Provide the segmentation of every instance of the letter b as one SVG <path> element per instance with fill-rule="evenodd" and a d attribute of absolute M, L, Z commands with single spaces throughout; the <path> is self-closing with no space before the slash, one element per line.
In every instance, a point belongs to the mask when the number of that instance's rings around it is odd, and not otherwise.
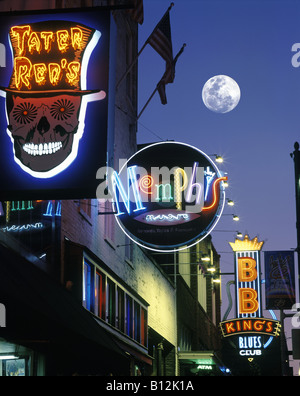
<path fill-rule="evenodd" d="M 256 261 L 255 259 L 248 257 L 242 257 L 238 258 L 238 276 L 239 282 L 251 282 L 255 280 L 257 278 Z"/>
<path fill-rule="evenodd" d="M 242 288 L 240 289 L 239 290 L 239 313 L 242 314 L 248 314 L 253 313 L 257 311 L 259 307 L 259 304 L 257 300 L 257 293 L 254 289 L 248 288 Z"/>

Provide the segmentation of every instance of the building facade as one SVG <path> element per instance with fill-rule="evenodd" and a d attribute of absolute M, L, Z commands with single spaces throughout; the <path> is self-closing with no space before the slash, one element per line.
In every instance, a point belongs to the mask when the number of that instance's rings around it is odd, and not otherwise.
<path fill-rule="evenodd" d="M 15 201 L 1 203 L 0 260 L 0 301 L 5 312 L 5 325 L 0 330 L 0 375 L 27 375 L 31 376 L 56 375 L 193 375 L 220 371 L 220 345 L 217 327 L 220 317 L 220 284 L 215 282 L 214 272 L 219 270 L 219 257 L 209 238 L 187 250 L 169 255 L 156 255 L 134 244 L 119 228 L 114 217 L 114 209 L 109 199 L 76 199 L 71 200 L 53 201 Z M 116 169 L 137 150 L 137 64 L 122 78 L 138 53 L 138 23 L 127 9 L 117 9 L 114 1 L 59 1 L 25 2 L 16 0 L 0 2 L 0 12 L 12 10 L 81 7 L 106 7 L 112 5 L 111 16 L 112 21 L 110 59 L 111 96 L 113 101 L 109 117 L 107 157 L 108 165 Z M 100 170 L 99 185 L 106 182 Z M 119 1 L 120 6 L 128 5 L 127 1 Z M 209 262 L 203 261 L 204 256 L 208 256 Z"/>

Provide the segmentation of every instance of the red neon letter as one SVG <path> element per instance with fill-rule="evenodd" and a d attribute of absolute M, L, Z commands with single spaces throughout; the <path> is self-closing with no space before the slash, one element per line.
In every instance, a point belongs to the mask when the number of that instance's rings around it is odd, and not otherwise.
<path fill-rule="evenodd" d="M 250 282 L 254 281 L 257 277 L 256 262 L 253 258 L 247 257 L 239 257 L 238 260 L 238 276 L 239 282 Z"/>
<path fill-rule="evenodd" d="M 25 57 L 18 57 L 16 58 L 15 59 L 15 67 L 14 65 L 15 73 L 15 83 L 18 90 L 22 89 L 21 88 L 24 83 L 28 89 L 32 89 L 31 88 L 30 80 L 32 75 L 32 65 L 29 59 Z"/>
<path fill-rule="evenodd" d="M 257 293 L 254 289 L 248 288 L 242 288 L 244 289 L 239 289 L 239 313 L 242 314 L 246 314 L 253 313 L 257 311 L 259 307 L 259 304 L 257 300 Z"/>
<path fill-rule="evenodd" d="M 226 323 L 226 330 L 227 334 L 234 333 L 236 331 L 234 327 L 234 323 L 232 322 L 228 322 L 230 323 Z"/>
<path fill-rule="evenodd" d="M 47 52 L 50 52 L 51 48 L 51 42 L 54 41 L 54 33 L 52 32 L 48 32 L 44 31 L 46 32 L 41 32 L 41 37 L 44 41 L 44 47 Z"/>
<path fill-rule="evenodd" d="M 69 47 L 69 34 L 67 30 L 59 30 L 61 31 L 57 31 L 57 41 L 59 50 L 63 53 L 66 52 Z"/>
<path fill-rule="evenodd" d="M 24 26 L 15 26 L 11 28 L 11 33 L 12 37 L 16 38 L 17 42 L 17 47 L 18 51 L 17 56 L 20 56 L 25 54 L 25 36 L 29 37 L 31 31 L 31 27 L 28 25 Z"/>

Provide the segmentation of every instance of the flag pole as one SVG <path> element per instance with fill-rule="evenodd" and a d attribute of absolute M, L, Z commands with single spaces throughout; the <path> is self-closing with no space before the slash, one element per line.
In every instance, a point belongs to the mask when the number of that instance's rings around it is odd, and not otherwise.
<path fill-rule="evenodd" d="M 132 70 L 138 59 L 138 58 L 145 48 L 148 43 L 148 39 L 138 53 L 136 57 L 133 61 L 129 67 L 125 72 L 117 84 L 116 89 L 117 90 L 126 77 L 130 72 Z"/>
<path fill-rule="evenodd" d="M 147 107 L 154 96 L 158 90 L 162 82 L 163 77 L 157 85 L 155 89 L 148 100 L 143 108 L 139 114 L 137 118 L 138 121 L 139 119 Z M 182 47 L 178 53 L 175 57 L 173 61 L 175 66 L 178 59 L 183 52 L 186 46 L 186 43 L 184 43 Z"/>
<path fill-rule="evenodd" d="M 148 100 L 139 114 L 137 118 L 138 121 L 139 119 L 147 107 L 154 96 L 158 89 L 158 84 Z"/>
<path fill-rule="evenodd" d="M 160 86 L 161 82 L 162 84 L 162 78 L 157 85 L 155 89 L 148 100 L 139 114 L 137 118 L 138 121 L 139 119 L 147 107 L 154 96 L 158 90 Z M 173 63 L 174 61 L 174 65 L 175 65 L 178 59 L 183 52 L 186 46 L 186 43 L 184 43 L 182 47 L 178 53 L 175 57 Z"/>
<path fill-rule="evenodd" d="M 153 30 L 152 32 L 140 50 L 135 58 L 131 64 L 125 72 L 119 81 L 116 86 L 116 91 L 117 91 L 119 87 L 126 77 L 130 72 L 133 68 L 137 61 L 139 57 L 147 45 L 149 41 L 149 39 L 157 28 L 160 22 L 172 8 L 174 5 L 173 1 L 164 15 Z"/>

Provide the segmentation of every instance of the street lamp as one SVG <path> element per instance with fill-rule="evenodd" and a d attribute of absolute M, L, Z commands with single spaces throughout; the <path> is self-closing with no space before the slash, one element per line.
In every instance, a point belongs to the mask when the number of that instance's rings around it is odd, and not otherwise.
<path fill-rule="evenodd" d="M 233 220 L 235 221 L 239 221 L 240 219 L 238 215 L 232 214 L 224 214 L 221 216 L 232 216 Z"/>
<path fill-rule="evenodd" d="M 224 161 L 223 157 L 217 154 L 211 154 L 208 156 L 215 157 L 215 161 L 218 163 L 223 163 Z"/>
<path fill-rule="evenodd" d="M 235 204 L 233 200 L 229 199 L 227 199 L 227 204 L 230 206 L 234 206 Z"/>
<path fill-rule="evenodd" d="M 201 257 L 201 261 L 205 262 L 209 262 L 210 261 L 210 257 L 207 255 Z"/>
<path fill-rule="evenodd" d="M 214 278 L 213 281 L 215 283 L 221 283 L 221 282 L 220 278 Z"/>
<path fill-rule="evenodd" d="M 207 271 L 211 272 L 212 273 L 213 273 L 217 270 L 213 267 L 209 267 L 211 268 L 207 268 Z"/>
<path fill-rule="evenodd" d="M 243 233 L 239 232 L 241 231 L 227 230 L 213 230 L 213 232 L 226 232 L 235 233 L 236 235 L 236 237 L 241 238 L 243 237 Z"/>

